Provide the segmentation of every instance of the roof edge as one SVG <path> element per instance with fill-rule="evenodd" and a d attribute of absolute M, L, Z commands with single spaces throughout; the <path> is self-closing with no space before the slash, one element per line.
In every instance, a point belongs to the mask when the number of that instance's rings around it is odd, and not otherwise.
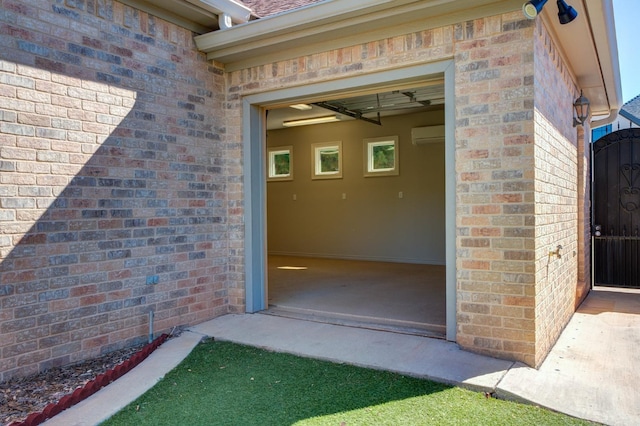
<path fill-rule="evenodd" d="M 251 9 L 233 0 L 118 0 L 121 4 L 140 10 L 189 30 L 197 34 L 204 34 L 218 29 L 221 16 L 228 16 L 234 24 L 241 24 L 247 22 L 251 16 Z"/>
<path fill-rule="evenodd" d="M 610 113 L 609 117 L 592 122 L 593 125 L 599 126 L 611 123 L 616 119 L 617 115 L 623 104 L 623 100 L 619 62 L 618 48 L 613 6 L 612 0 L 601 0 L 602 7 L 598 8 L 593 2 L 589 2 L 590 7 L 585 0 L 582 1 L 588 11 L 592 27 L 594 43 L 598 52 L 603 84 L 607 93 Z"/>
<path fill-rule="evenodd" d="M 321 2 L 226 29 L 197 36 L 195 40 L 197 47 L 208 54 L 207 58 L 225 64 L 226 70 L 231 71 L 311 54 L 379 39 L 387 38 L 425 29 L 454 24 L 477 18 L 521 9 L 523 0 L 475 0 L 471 6 L 468 1 L 450 0 L 341 0 Z"/>

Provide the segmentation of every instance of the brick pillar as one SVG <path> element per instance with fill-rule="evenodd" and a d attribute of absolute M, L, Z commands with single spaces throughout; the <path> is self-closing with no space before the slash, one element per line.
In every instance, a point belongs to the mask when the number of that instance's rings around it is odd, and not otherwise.
<path fill-rule="evenodd" d="M 533 129 L 534 103 L 533 22 L 522 19 L 521 12 L 500 16 L 500 22 L 492 21 L 492 28 L 500 28 L 499 32 L 488 34 L 484 37 L 461 41 L 456 44 L 456 169 L 458 177 L 457 200 L 458 343 L 466 349 L 533 364 L 535 351 L 535 281 L 534 136 Z"/>

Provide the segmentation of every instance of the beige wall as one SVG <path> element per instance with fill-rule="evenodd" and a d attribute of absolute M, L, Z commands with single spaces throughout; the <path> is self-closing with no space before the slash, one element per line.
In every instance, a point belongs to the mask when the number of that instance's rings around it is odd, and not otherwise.
<path fill-rule="evenodd" d="M 411 143 L 410 128 L 444 123 L 443 113 L 432 112 L 382 118 L 382 126 L 357 120 L 268 131 L 267 146 L 294 146 L 294 180 L 267 183 L 267 236 L 269 253 L 414 263 L 445 264 L 444 229 L 444 143 L 416 146 Z M 364 177 L 363 138 L 399 136 L 399 164 L 400 172 L 398 176 Z M 339 179 L 311 180 L 311 143 L 341 141 L 343 152 L 343 176 Z"/>

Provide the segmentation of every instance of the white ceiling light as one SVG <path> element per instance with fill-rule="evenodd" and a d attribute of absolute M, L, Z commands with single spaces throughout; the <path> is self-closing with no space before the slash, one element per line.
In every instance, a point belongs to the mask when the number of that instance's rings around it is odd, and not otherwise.
<path fill-rule="evenodd" d="M 306 125 L 327 123 L 340 121 L 340 119 L 336 114 L 331 116 L 327 116 L 310 118 L 304 119 L 287 121 L 283 121 L 282 125 L 286 127 L 301 126 Z"/>
<path fill-rule="evenodd" d="M 305 104 L 293 104 L 295 105 L 290 105 L 290 107 L 299 110 L 311 110 L 313 107 L 311 105 Z"/>

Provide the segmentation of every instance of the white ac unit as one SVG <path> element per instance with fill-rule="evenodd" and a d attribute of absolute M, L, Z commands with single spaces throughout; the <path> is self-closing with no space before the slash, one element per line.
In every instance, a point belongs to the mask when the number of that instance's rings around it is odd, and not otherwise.
<path fill-rule="evenodd" d="M 431 126 L 412 128 L 411 131 L 411 139 L 413 145 L 420 145 L 432 143 L 444 142 L 445 138 L 445 125 L 437 125 L 435 126 Z"/>

